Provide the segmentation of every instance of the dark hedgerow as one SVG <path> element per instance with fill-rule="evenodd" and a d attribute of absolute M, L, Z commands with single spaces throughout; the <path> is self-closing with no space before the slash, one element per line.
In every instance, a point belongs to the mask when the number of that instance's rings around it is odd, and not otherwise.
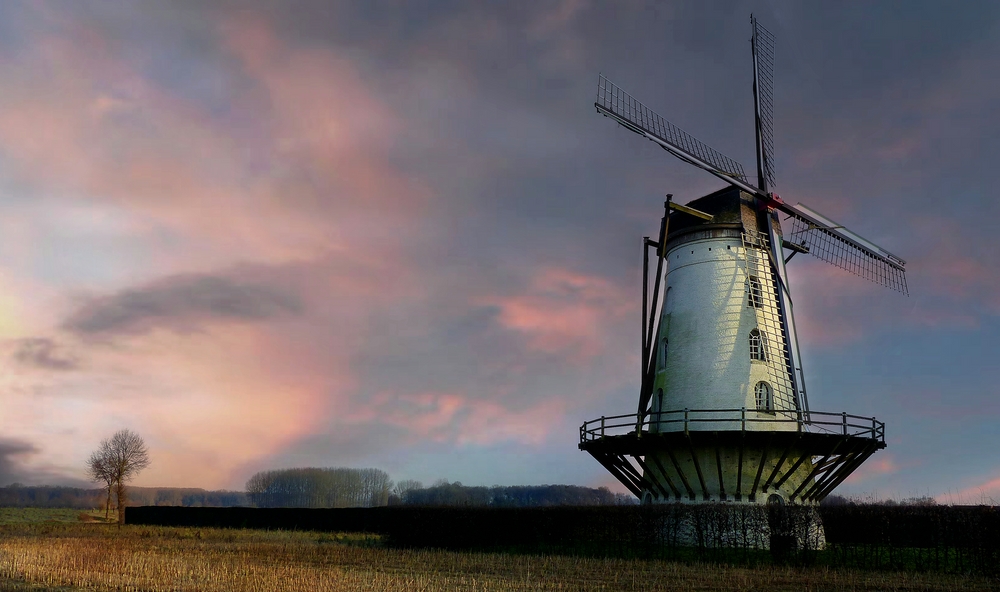
<path fill-rule="evenodd" d="M 660 505 L 521 508 L 399 506 L 343 509 L 130 507 L 128 523 L 173 526 L 276 529 L 375 533 L 381 535 L 387 544 L 398 547 L 424 547 L 452 549 L 704 560 L 737 563 L 781 562 L 812 563 L 858 568 L 1000 575 L 1000 507 L 838 505 L 818 508 L 825 530 L 825 547 L 815 528 L 816 509 L 790 506 L 778 517 L 762 506 L 664 504 Z"/>
<path fill-rule="evenodd" d="M 943 571 L 957 573 L 973 572 L 988 575 L 1000 575 L 1000 508 L 989 506 L 895 506 L 850 504 L 821 508 L 829 550 L 837 564 L 863 568 Z"/>

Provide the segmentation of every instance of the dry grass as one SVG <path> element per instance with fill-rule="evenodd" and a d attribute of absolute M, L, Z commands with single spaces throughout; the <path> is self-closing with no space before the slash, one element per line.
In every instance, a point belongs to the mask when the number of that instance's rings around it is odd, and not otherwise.
<path fill-rule="evenodd" d="M 90 510 L 82 511 L 78 509 L 63 508 L 0 507 L 0 524 L 44 523 L 106 522 L 104 510 Z M 117 522 L 117 516 L 115 511 L 111 511 L 108 522 Z"/>
<path fill-rule="evenodd" d="M 129 526 L 122 528 L 98 524 L 69 524 L 37 523 L 0 526 L 0 581 L 21 582 L 15 590 L 56 589 L 121 590 L 290 591 L 313 590 L 373 591 L 516 590 L 603 590 L 626 591 L 655 590 L 866 590 L 893 591 L 930 590 L 990 590 L 989 580 L 925 574 L 893 574 L 813 569 L 779 568 L 754 569 L 651 561 L 461 553 L 426 550 L 397 550 L 380 547 L 375 536 Z"/>

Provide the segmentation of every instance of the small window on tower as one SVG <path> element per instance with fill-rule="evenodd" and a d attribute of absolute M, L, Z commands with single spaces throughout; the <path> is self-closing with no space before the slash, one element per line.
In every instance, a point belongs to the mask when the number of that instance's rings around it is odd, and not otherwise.
<path fill-rule="evenodd" d="M 772 388 L 767 382 L 761 381 L 756 384 L 755 389 L 756 406 L 758 411 L 773 412 L 773 405 Z"/>
<path fill-rule="evenodd" d="M 751 360 L 766 361 L 766 341 L 764 335 L 757 329 L 753 329 L 749 336 L 749 342 L 750 356 Z"/>
<path fill-rule="evenodd" d="M 667 358 L 668 346 L 668 341 L 665 337 L 661 343 L 659 355 L 659 363 L 662 370 Z"/>
<path fill-rule="evenodd" d="M 761 284 L 758 278 L 751 276 L 749 277 L 748 294 L 748 306 L 756 308 L 762 308 L 762 299 Z"/>

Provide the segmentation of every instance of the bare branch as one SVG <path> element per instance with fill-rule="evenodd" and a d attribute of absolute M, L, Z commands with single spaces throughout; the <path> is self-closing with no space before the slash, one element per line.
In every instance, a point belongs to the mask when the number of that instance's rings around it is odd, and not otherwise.
<path fill-rule="evenodd" d="M 137 434 L 127 429 L 117 431 L 110 439 L 103 440 L 98 449 L 88 458 L 88 476 L 95 481 L 104 481 L 108 491 L 107 507 L 109 508 L 112 488 L 115 489 L 117 500 L 119 525 L 124 522 L 124 510 L 127 499 L 126 483 L 150 464 L 148 451 L 142 438 Z"/>

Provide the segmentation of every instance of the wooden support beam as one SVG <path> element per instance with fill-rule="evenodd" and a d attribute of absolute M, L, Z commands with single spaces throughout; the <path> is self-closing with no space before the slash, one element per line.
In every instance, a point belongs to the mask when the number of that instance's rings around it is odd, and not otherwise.
<path fill-rule="evenodd" d="M 667 447 L 666 451 L 680 478 L 686 490 L 691 501 L 695 501 L 695 494 L 686 477 L 684 472 L 677 461 L 671 449 Z"/>
<path fill-rule="evenodd" d="M 821 490 L 812 496 L 813 499 L 822 500 L 831 492 L 859 466 L 873 454 L 878 448 L 870 445 L 867 449 L 857 455 L 856 458 L 842 466 L 838 471 L 838 475 L 833 479 Z"/>
<path fill-rule="evenodd" d="M 651 472 L 645 462 L 639 456 L 634 456 L 635 461 L 638 463 L 643 472 L 644 481 L 650 484 L 661 494 L 664 499 L 669 499 L 670 495 L 662 485 L 658 479 L 651 478 L 650 474 Z"/>
<path fill-rule="evenodd" d="M 687 437 L 689 449 L 701 487 L 704 501 L 708 501 L 710 499 L 708 489 L 704 480 L 703 474 L 698 461 L 696 452 L 689 434 Z"/>
<path fill-rule="evenodd" d="M 669 202 L 670 209 L 676 211 L 697 217 L 698 218 L 711 222 L 714 218 L 714 216 L 687 206 L 681 205 L 673 202 Z"/>
<path fill-rule="evenodd" d="M 789 469 L 774 485 L 775 489 L 780 488 L 783 484 L 795 471 L 806 459 L 812 456 L 809 454 L 801 453 L 798 459 Z"/>
<path fill-rule="evenodd" d="M 613 463 L 606 459 L 606 455 L 602 454 L 596 454 L 591 452 L 592 456 L 625 486 L 637 497 L 641 497 L 641 488 L 617 467 Z"/>
<path fill-rule="evenodd" d="M 745 431 L 741 431 L 738 459 L 738 465 L 737 480 L 735 498 L 738 502 L 742 500 L 742 474 L 744 453 L 745 435 Z"/>
<path fill-rule="evenodd" d="M 836 454 L 839 448 L 846 443 L 849 443 L 850 439 L 846 437 L 841 439 L 821 458 L 819 462 L 815 463 L 812 470 L 791 495 L 789 501 L 795 498 L 814 478 L 817 475 L 822 471 L 828 460 L 832 455 Z M 803 459 L 806 457 L 803 454 Z"/>
<path fill-rule="evenodd" d="M 651 460 L 654 465 L 663 477 L 667 484 L 674 494 L 675 498 L 679 501 L 682 495 L 680 489 L 675 486 L 663 466 L 655 455 L 647 455 L 647 458 Z"/>
<path fill-rule="evenodd" d="M 718 472 L 718 477 L 720 489 L 720 500 L 726 500 L 727 498 L 726 492 L 724 484 L 722 464 L 721 460 L 720 449 L 718 445 L 716 445 L 715 449 Z"/>
<path fill-rule="evenodd" d="M 783 465 L 792 447 L 787 446 L 784 451 L 782 455 L 767 479 L 761 487 L 762 491 L 766 492 L 768 488 L 772 481 L 778 473 Z"/>
<path fill-rule="evenodd" d="M 749 497 L 751 501 L 754 501 L 761 476 L 769 451 L 772 436 L 770 434 L 763 450 L 756 475 Z"/>

